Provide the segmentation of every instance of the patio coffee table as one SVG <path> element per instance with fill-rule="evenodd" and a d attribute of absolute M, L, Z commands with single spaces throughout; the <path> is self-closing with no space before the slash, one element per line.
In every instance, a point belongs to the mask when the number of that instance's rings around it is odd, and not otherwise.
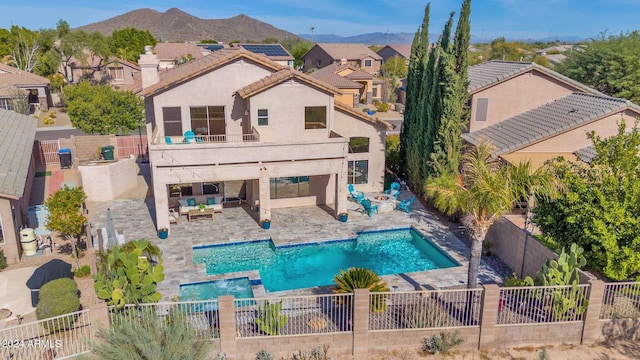
<path fill-rule="evenodd" d="M 387 194 L 381 194 L 376 196 L 372 199 L 371 200 L 373 204 L 378 205 L 378 211 L 381 212 L 390 212 L 394 210 L 396 206 L 396 201 L 394 197 Z"/>
<path fill-rule="evenodd" d="M 192 220 L 193 219 L 201 217 L 210 217 L 213 221 L 214 217 L 214 209 L 212 208 L 206 208 L 202 210 L 198 209 L 189 210 L 187 214 L 188 221 L 191 222 Z"/>

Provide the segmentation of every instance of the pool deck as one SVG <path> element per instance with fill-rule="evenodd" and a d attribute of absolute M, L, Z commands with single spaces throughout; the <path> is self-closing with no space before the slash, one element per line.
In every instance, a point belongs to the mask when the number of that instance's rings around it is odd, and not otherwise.
<path fill-rule="evenodd" d="M 163 263 L 165 270 L 165 279 L 157 288 L 163 295 L 163 301 L 174 300 L 178 293 L 180 284 L 244 276 L 255 279 L 259 276 L 257 271 L 207 276 L 204 264 L 193 264 L 192 247 L 196 245 L 222 244 L 254 240 L 271 239 L 275 246 L 332 240 L 355 238 L 360 231 L 415 228 L 444 250 L 462 266 L 452 268 L 383 276 L 391 290 L 407 291 L 419 288 L 445 288 L 458 287 L 466 285 L 469 249 L 418 202 L 414 202 L 413 211 L 409 214 L 397 211 L 374 214 L 371 218 L 360 212 L 361 206 L 355 203 L 349 203 L 349 220 L 344 224 L 333 217 L 331 208 L 324 206 L 298 207 L 272 210 L 271 228 L 267 230 L 261 228 L 258 222 L 258 213 L 247 204 L 225 203 L 224 212 L 214 214 L 214 220 L 204 219 L 188 222 L 186 216 L 182 216 L 178 224 L 172 224 L 169 237 L 165 240 L 158 239 L 152 214 L 154 205 L 151 198 L 88 203 L 89 219 L 94 233 L 105 224 L 107 208 L 111 209 L 114 224 L 119 233 L 124 235 L 127 241 L 143 238 L 149 239 L 163 251 Z M 482 261 L 479 280 L 482 284 L 501 282 L 501 277 Z M 330 291 L 327 287 L 270 293 L 275 296 L 322 293 Z M 265 296 L 263 286 L 253 288 L 255 297 Z M 404 191 L 400 194 L 399 200 L 410 198 L 412 193 Z"/>

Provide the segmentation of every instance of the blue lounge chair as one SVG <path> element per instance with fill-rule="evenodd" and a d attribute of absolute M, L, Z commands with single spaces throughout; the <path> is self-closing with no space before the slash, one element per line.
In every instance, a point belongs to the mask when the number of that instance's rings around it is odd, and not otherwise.
<path fill-rule="evenodd" d="M 353 201 L 357 202 L 359 205 L 364 198 L 365 200 L 365 196 L 363 192 L 355 190 L 353 184 L 349 184 L 348 187 L 349 192 Z"/>
<path fill-rule="evenodd" d="M 372 217 L 373 213 L 378 213 L 378 205 L 372 205 L 370 200 L 366 198 L 361 201 L 361 205 L 362 205 L 364 209 L 364 213 L 367 213 L 369 217 Z"/>
<path fill-rule="evenodd" d="M 393 196 L 397 201 L 398 196 L 400 192 L 401 184 L 397 182 L 394 182 L 390 184 L 390 188 L 384 191 L 384 194 L 387 194 Z"/>
<path fill-rule="evenodd" d="M 416 198 L 415 194 L 410 200 L 402 200 L 402 202 L 397 206 L 396 210 L 402 210 L 406 212 L 406 213 L 410 213 L 412 210 L 413 203 L 415 202 Z"/>

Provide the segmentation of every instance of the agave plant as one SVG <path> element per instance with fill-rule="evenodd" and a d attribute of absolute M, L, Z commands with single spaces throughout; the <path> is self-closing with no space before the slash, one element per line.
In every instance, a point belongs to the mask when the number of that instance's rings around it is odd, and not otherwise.
<path fill-rule="evenodd" d="M 346 271 L 340 269 L 340 274 L 335 276 L 333 281 L 337 284 L 336 293 L 353 293 L 355 289 L 367 289 L 371 292 L 388 292 L 389 289 L 384 281 L 374 271 L 364 268 L 350 268 Z M 375 312 L 383 312 L 386 308 L 386 304 L 385 300 L 386 296 L 379 295 L 377 296 L 371 296 L 371 309 Z"/>

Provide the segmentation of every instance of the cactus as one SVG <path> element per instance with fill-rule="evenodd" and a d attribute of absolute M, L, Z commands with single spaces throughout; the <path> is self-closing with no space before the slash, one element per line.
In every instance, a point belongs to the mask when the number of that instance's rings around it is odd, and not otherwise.
<path fill-rule="evenodd" d="M 127 250 L 131 252 L 121 252 L 120 247 L 113 247 L 102 259 L 98 273 L 94 277 L 94 285 L 98 298 L 106 300 L 109 305 L 114 305 L 118 310 L 128 303 L 141 303 L 158 302 L 161 298 L 161 294 L 156 291 L 157 284 L 164 279 L 163 268 L 161 260 L 154 267 L 142 253 L 145 244 L 137 244 L 132 250 L 130 245 Z"/>
<path fill-rule="evenodd" d="M 281 330 L 288 321 L 288 317 L 284 314 L 280 314 L 282 307 L 282 301 L 274 304 L 266 304 L 258 309 L 258 314 L 255 320 L 256 324 L 259 326 L 260 330 L 269 335 L 279 335 Z"/>

